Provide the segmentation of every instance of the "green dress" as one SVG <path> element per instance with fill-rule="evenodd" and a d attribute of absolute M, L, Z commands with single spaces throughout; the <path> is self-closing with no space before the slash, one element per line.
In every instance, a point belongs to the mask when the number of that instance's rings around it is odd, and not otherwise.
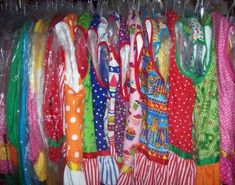
<path fill-rule="evenodd" d="M 220 149 L 219 118 L 218 120 L 218 101 L 216 65 L 215 48 L 213 37 L 212 17 L 208 16 L 205 16 L 201 24 L 195 17 L 188 18 L 184 21 L 182 20 L 176 23 L 175 32 L 177 28 L 181 33 L 182 38 L 188 42 L 188 48 L 184 47 L 180 53 L 180 44 L 176 42 L 177 56 L 177 64 L 182 74 L 192 79 L 194 83 L 194 87 L 196 91 L 196 99 L 194 109 L 194 121 L 193 136 L 195 148 L 194 154 L 195 161 L 198 166 L 203 165 L 207 165 L 215 163 L 219 161 Z"/>
<path fill-rule="evenodd" d="M 91 60 L 89 58 L 88 61 L 88 70 L 84 79 L 83 80 L 83 84 L 85 88 L 85 105 L 84 116 L 83 135 L 83 146 L 84 158 L 86 158 L 86 153 L 95 153 L 97 150 L 96 146 L 95 133 L 94 123 L 93 110 L 92 93 L 91 89 L 90 74 L 90 64 Z M 79 19 L 78 24 L 82 26 L 87 30 L 90 24 L 91 20 L 91 16 L 89 13 L 85 12 L 86 13 L 83 13 Z"/>

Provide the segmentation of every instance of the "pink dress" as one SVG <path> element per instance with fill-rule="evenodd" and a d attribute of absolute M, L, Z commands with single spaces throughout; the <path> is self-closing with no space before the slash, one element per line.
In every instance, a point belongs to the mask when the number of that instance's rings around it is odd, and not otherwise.
<path fill-rule="evenodd" d="M 221 141 L 220 145 L 221 151 L 220 168 L 221 180 L 223 184 L 230 185 L 235 185 L 235 69 L 232 69 L 232 62 L 228 54 L 229 38 L 231 34 L 235 33 L 235 26 L 230 25 L 227 19 L 217 13 L 213 13 L 214 25 L 214 31 L 216 48 L 218 69 L 219 85 L 218 83 L 219 103 L 219 109 L 220 129 L 220 133 Z"/>

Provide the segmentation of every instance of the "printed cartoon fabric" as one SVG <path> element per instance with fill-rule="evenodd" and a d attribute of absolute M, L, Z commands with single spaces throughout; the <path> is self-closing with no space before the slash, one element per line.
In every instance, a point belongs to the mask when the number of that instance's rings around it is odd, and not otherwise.
<path fill-rule="evenodd" d="M 150 19 L 145 19 L 145 27 L 146 35 L 144 44 L 145 44 L 144 54 L 143 58 L 143 62 L 141 65 L 141 91 L 143 94 L 143 98 L 141 104 L 143 111 L 142 116 L 143 114 L 142 130 L 140 138 L 140 146 L 139 150 L 149 158 L 149 160 L 157 162 L 164 164 L 167 164 L 168 158 L 168 144 L 169 140 L 168 135 L 168 121 L 167 106 L 168 86 L 168 82 L 163 78 L 158 69 L 157 65 L 161 65 L 157 61 L 158 57 L 154 57 L 161 51 L 161 42 L 168 42 L 168 39 L 164 40 L 164 36 L 169 38 L 169 33 L 167 27 L 162 23 L 158 23 Z M 157 26 L 161 27 L 158 32 Z"/>
<path fill-rule="evenodd" d="M 128 27 L 130 35 L 130 55 L 129 64 L 130 86 L 129 105 L 127 113 L 127 117 L 125 135 L 123 151 L 123 156 L 124 164 L 123 171 L 130 172 L 134 166 L 134 158 L 137 147 L 139 143 L 139 139 L 140 133 L 141 128 L 142 116 L 141 117 L 142 112 L 140 104 L 140 96 L 137 85 L 137 81 L 138 61 L 139 63 L 142 56 L 143 39 L 142 36 L 142 28 L 139 17 L 138 13 L 135 11 L 131 11 L 128 16 Z"/>
<path fill-rule="evenodd" d="M 120 65 L 120 60 L 116 48 L 115 48 L 118 42 L 118 33 L 120 25 L 119 23 L 120 21 L 119 15 L 114 14 L 109 17 L 109 24 L 107 28 L 108 38 L 109 56 L 108 55 L 109 61 L 109 83 L 108 100 L 107 105 L 108 103 L 108 119 L 107 117 L 108 125 L 107 129 L 108 135 L 109 144 L 111 151 L 111 155 L 115 157 L 116 159 L 116 154 L 114 142 L 114 136 L 115 122 L 114 124 L 115 118 L 115 111 L 116 93 L 117 85 L 119 81 Z"/>

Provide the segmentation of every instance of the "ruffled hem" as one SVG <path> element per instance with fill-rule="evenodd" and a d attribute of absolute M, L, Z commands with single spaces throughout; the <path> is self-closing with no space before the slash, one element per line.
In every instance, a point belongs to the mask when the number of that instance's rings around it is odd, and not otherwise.
<path fill-rule="evenodd" d="M 86 181 L 85 176 L 83 172 L 84 171 L 76 170 L 71 170 L 66 164 L 64 172 L 64 184 L 67 185 L 86 185 Z"/>
<path fill-rule="evenodd" d="M 117 184 L 117 179 L 119 175 L 119 170 L 115 160 L 112 156 L 99 156 L 98 159 L 98 163 L 100 175 L 100 182 L 104 184 L 107 184 L 112 185 Z"/>
<path fill-rule="evenodd" d="M 148 184 L 169 185 L 174 184 L 178 185 L 185 184 L 190 185 L 194 185 L 195 183 L 196 168 L 193 160 L 187 159 L 182 158 L 171 152 L 169 154 L 169 160 L 167 165 L 162 164 L 151 161 L 143 154 L 137 151 L 136 156 L 135 166 L 134 173 L 134 178 L 136 182 L 140 182 L 143 184 Z"/>
<path fill-rule="evenodd" d="M 119 176 L 118 179 L 117 185 L 131 185 L 135 184 L 133 171 L 129 172 L 130 173 L 122 171 Z"/>
<path fill-rule="evenodd" d="M 83 169 L 85 176 L 86 180 L 86 184 L 89 185 L 100 185 L 99 170 L 99 168 L 97 158 L 91 158 L 89 159 L 83 159 Z"/>
<path fill-rule="evenodd" d="M 224 157 L 221 157 L 220 160 L 220 175 L 221 181 L 223 184 L 230 185 L 234 185 L 235 183 L 235 166 L 233 166 L 233 159 L 235 162 L 235 155 L 232 160 L 232 158 L 229 159 Z"/>
<path fill-rule="evenodd" d="M 196 185 L 219 185 L 221 184 L 220 177 L 219 163 L 214 163 L 216 164 L 212 164 L 200 166 L 196 166 Z"/>

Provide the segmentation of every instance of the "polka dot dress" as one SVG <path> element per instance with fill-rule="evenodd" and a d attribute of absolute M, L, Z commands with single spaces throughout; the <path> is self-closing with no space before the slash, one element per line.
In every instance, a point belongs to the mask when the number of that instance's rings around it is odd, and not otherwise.
<path fill-rule="evenodd" d="M 63 114 L 62 109 L 60 109 L 63 102 L 60 96 L 61 92 L 59 85 L 59 80 L 58 71 L 56 65 L 57 62 L 61 63 L 61 66 L 64 66 L 64 59 L 65 61 L 64 54 L 62 48 L 58 49 L 58 54 L 55 47 L 55 42 L 56 42 L 54 33 L 50 33 L 47 39 L 45 55 L 45 81 L 44 92 L 43 116 L 44 120 L 44 124 L 45 132 L 47 136 L 49 148 L 49 156 L 50 160 L 54 161 L 58 161 L 60 157 L 61 153 L 62 145 L 64 141 L 63 132 Z M 54 28 L 56 22 L 60 21 L 61 17 L 55 17 L 51 22 L 50 28 Z M 57 59 L 57 53 L 59 57 Z"/>
<path fill-rule="evenodd" d="M 124 136 L 127 111 L 127 109 L 128 103 L 126 97 L 124 100 L 123 93 L 121 96 L 122 90 L 125 88 L 120 86 L 126 83 L 121 81 L 122 79 L 120 78 L 119 82 L 118 82 L 116 91 L 116 95 L 115 100 L 116 100 L 115 105 L 115 128 L 114 132 L 115 142 L 115 147 L 119 163 L 123 155 L 123 146 Z M 119 40 L 119 44 L 120 56 L 122 56 L 121 52 L 125 52 L 126 51 L 121 48 L 126 45 L 130 45 L 129 31 L 128 33 L 126 18 L 125 20 L 122 16 L 120 20 Z M 120 73 L 120 77 L 121 77 L 127 74 L 122 73 L 126 69 L 123 69 L 128 61 L 121 57 Z M 128 57 L 129 51 L 129 49 L 126 54 Z M 128 77 L 126 76 L 122 78 L 125 79 Z"/>
<path fill-rule="evenodd" d="M 235 75 L 234 71 L 229 64 L 232 62 L 229 57 L 227 51 L 228 51 L 229 43 L 228 45 L 230 34 L 234 33 L 235 29 L 234 25 L 231 26 L 226 18 L 221 15 L 217 13 L 213 13 L 215 40 L 217 55 L 217 59 L 219 83 L 218 89 L 219 99 L 219 108 L 220 130 L 220 134 L 221 140 L 220 147 L 221 151 L 220 168 L 220 175 L 222 183 L 227 185 L 231 185 L 235 184 L 235 124 L 234 126 L 235 120 Z"/>
<path fill-rule="evenodd" d="M 96 144 L 98 153 L 101 151 L 105 151 L 109 153 L 109 149 L 104 130 L 104 119 L 106 107 L 107 99 L 108 88 L 106 86 L 103 81 L 98 80 L 97 72 L 98 74 L 99 72 L 100 71 L 96 71 L 92 63 L 90 72 L 92 89 L 93 109 L 95 132 Z M 89 28 L 90 30 L 94 30 L 96 33 L 100 23 L 100 19 L 99 15 L 95 14 L 94 14 Z M 100 154 L 102 157 L 103 153 L 105 156 L 106 154 L 101 152 Z M 104 59 L 102 56 L 100 60 Z M 103 54 L 105 53 L 101 53 L 101 55 Z M 100 67 L 96 68 L 99 69 L 99 68 Z"/>
<path fill-rule="evenodd" d="M 93 66 L 91 66 L 91 80 L 92 88 L 93 106 L 93 110 L 95 126 L 96 143 L 98 152 L 99 151 L 105 151 L 109 150 L 109 149 L 104 131 L 104 118 L 106 106 L 107 98 L 107 93 L 108 89 L 107 88 L 100 85 L 98 79 L 97 81 L 96 73 Z"/>
<path fill-rule="evenodd" d="M 181 157 L 186 158 L 192 158 L 193 147 L 192 136 L 192 116 L 194 108 L 195 100 L 195 91 L 193 85 L 193 81 L 189 78 L 183 75 L 179 70 L 176 64 L 175 49 L 175 42 L 174 25 L 178 18 L 177 14 L 170 11 L 167 15 L 167 24 L 171 34 L 172 46 L 170 53 L 170 62 L 169 81 L 170 87 L 168 107 L 169 117 L 169 138 L 170 150 L 171 150 Z"/>

